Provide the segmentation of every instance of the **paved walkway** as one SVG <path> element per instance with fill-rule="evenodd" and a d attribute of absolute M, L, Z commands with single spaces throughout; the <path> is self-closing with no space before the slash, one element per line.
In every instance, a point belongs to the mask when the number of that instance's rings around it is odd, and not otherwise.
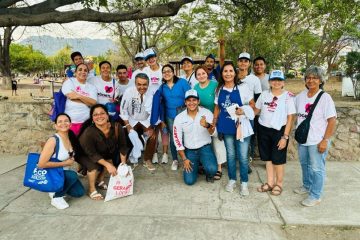
<path fill-rule="evenodd" d="M 227 174 L 225 170 L 222 180 L 207 184 L 204 176 L 200 176 L 199 181 L 193 186 L 186 186 L 182 181 L 182 175 L 180 171 L 175 172 L 170 170 L 170 164 L 157 166 L 155 173 L 151 173 L 141 166 L 134 171 L 135 179 L 134 195 L 105 203 L 101 201 L 93 201 L 86 197 L 78 199 L 68 199 L 71 208 L 59 211 L 50 205 L 50 200 L 46 193 L 30 190 L 22 185 L 22 181 L 26 156 L 8 156 L 0 155 L 0 239 L 191 239 L 292 239 L 283 229 L 287 227 L 313 226 L 322 227 L 334 226 L 346 228 L 360 228 L 360 191 L 360 162 L 327 162 L 327 179 L 324 198 L 321 205 L 311 208 L 304 208 L 298 203 L 305 197 L 293 194 L 292 189 L 300 185 L 301 174 L 299 164 L 293 160 L 286 165 L 284 191 L 281 196 L 276 197 L 266 193 L 257 193 L 256 188 L 265 178 L 264 163 L 255 162 L 255 171 L 250 176 L 250 197 L 241 198 L 238 187 L 234 193 L 229 193 L 224 190 L 227 180 Z"/>

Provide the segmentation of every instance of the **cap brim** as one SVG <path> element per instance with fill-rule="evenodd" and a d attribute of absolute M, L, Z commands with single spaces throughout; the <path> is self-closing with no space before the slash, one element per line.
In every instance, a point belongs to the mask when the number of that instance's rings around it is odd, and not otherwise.
<path fill-rule="evenodd" d="M 251 61 L 251 59 L 246 57 L 240 57 L 242 58 L 238 58 L 238 60 L 243 59 L 245 59 Z"/>
<path fill-rule="evenodd" d="M 286 81 L 285 80 L 284 78 L 272 78 L 270 79 L 269 80 L 269 81 L 274 80 Z"/>
<path fill-rule="evenodd" d="M 193 64 L 193 60 L 192 60 L 188 58 L 183 58 L 180 63 L 183 64 L 184 61 L 187 60 Z"/>
<path fill-rule="evenodd" d="M 197 96 L 191 95 L 189 96 L 188 96 L 184 99 L 186 100 L 190 98 L 194 98 L 199 100 L 199 97 Z"/>
<path fill-rule="evenodd" d="M 154 57 L 157 55 L 155 54 L 151 54 L 149 55 L 145 57 L 144 56 L 144 60 L 148 60 L 149 58 Z"/>
<path fill-rule="evenodd" d="M 142 57 L 137 57 L 136 56 L 135 61 L 144 60 L 144 58 Z"/>

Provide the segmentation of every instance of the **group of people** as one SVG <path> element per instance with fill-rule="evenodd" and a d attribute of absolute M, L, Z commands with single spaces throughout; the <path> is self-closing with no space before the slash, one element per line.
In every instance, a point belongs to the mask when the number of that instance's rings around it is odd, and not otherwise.
<path fill-rule="evenodd" d="M 143 166 L 150 171 L 156 170 L 155 164 L 169 162 L 168 152 L 169 144 L 172 160 L 171 169 L 176 171 L 181 161 L 183 165 L 183 178 L 186 185 L 196 184 L 199 173 L 203 172 L 207 181 L 211 182 L 222 178 L 222 167 L 226 161 L 229 181 L 225 187 L 226 191 L 233 192 L 237 184 L 237 162 L 239 162 L 241 196 L 249 196 L 249 156 L 253 158 L 255 150 L 255 135 L 257 136 L 260 159 L 266 162 L 267 181 L 256 189 L 259 193 L 269 192 L 277 197 L 283 190 L 284 168 L 290 132 L 297 117 L 297 126 L 308 117 L 312 107 L 315 107 L 311 115 L 310 129 L 306 143 L 299 144 L 298 149 L 303 178 L 301 187 L 293 191 L 298 194 L 309 194 L 300 204 L 307 206 L 314 206 L 320 203 L 325 179 L 325 160 L 330 144 L 330 139 L 335 129 L 336 115 L 335 105 L 329 94 L 323 92 L 320 99 L 314 103 L 325 82 L 323 69 L 313 66 L 305 71 L 305 90 L 296 96 L 285 89 L 285 78 L 282 70 L 273 70 L 270 74 L 266 74 L 266 60 L 262 57 L 257 57 L 251 62 L 250 54 L 245 52 L 239 54 L 236 67 L 232 62 L 227 62 L 221 67 L 215 67 L 215 57 L 211 54 L 206 57 L 204 64 L 195 68 L 192 57 L 182 57 L 181 64 L 184 76 L 176 76 L 174 68 L 170 63 L 162 66 L 157 62 L 157 52 L 151 48 L 135 55 L 136 69 L 129 80 L 126 65 L 119 65 L 116 69 L 117 80 L 111 77 L 112 66 L 109 61 L 99 62 L 100 75 L 89 74 L 89 67 L 84 63 L 81 53 L 76 52 L 71 55 L 74 65 L 72 75 L 63 83 L 62 90 L 67 99 L 64 113 L 59 115 L 55 122 L 56 133 L 60 140 L 59 163 L 50 163 L 49 160 L 54 153 L 55 139 L 51 137 L 46 143 L 39 162 L 39 167 L 52 167 L 63 166 L 65 171 L 69 171 L 67 167 L 77 161 L 81 166 L 80 172 L 87 176 L 89 187 L 89 198 L 96 200 L 104 199 L 97 189 L 108 189 L 104 180 L 105 174 L 115 175 L 119 164 L 129 162 L 136 168 L 143 152 Z M 60 209 L 69 207 L 63 197 L 66 194 L 77 197 L 84 194 L 84 189 L 73 174 L 65 174 L 65 183 L 63 192 L 51 194 L 51 204 Z M 159 135 L 162 143 L 162 156 L 160 161 L 158 153 Z M 249 73 L 253 62 L 253 73 Z"/>

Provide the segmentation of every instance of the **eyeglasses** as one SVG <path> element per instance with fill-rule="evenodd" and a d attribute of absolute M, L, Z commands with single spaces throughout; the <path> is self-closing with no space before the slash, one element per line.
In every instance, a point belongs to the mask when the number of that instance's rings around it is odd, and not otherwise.
<path fill-rule="evenodd" d="M 317 77 L 306 77 L 305 80 L 318 80 L 321 78 Z"/>

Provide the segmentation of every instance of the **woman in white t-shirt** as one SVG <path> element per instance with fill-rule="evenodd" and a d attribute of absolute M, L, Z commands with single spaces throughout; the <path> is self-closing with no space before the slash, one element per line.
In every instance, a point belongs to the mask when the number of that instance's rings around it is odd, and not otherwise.
<path fill-rule="evenodd" d="M 330 144 L 330 139 L 334 132 L 336 123 L 336 111 L 334 102 L 329 94 L 324 92 L 321 96 L 313 112 L 310 122 L 310 128 L 308 134 L 306 143 L 298 145 L 298 150 L 299 158 L 302 170 L 302 186 L 294 190 L 295 193 L 300 194 L 308 194 L 307 198 L 300 203 L 304 206 L 311 207 L 317 205 L 321 202 L 321 198 L 325 181 L 326 172 L 325 171 L 325 161 Z M 310 66 L 305 73 L 305 83 L 306 89 L 297 95 L 295 101 L 297 112 L 297 128 L 308 116 L 319 93 L 323 91 L 322 88 L 324 84 L 324 72 L 322 68 L 315 66 Z"/>
<path fill-rule="evenodd" d="M 51 200 L 51 204 L 58 209 L 64 209 L 69 207 L 68 203 L 62 198 L 67 194 L 73 197 L 80 197 L 84 195 L 85 191 L 83 186 L 79 180 L 75 171 L 70 170 L 70 166 L 74 164 L 75 158 L 75 153 L 78 153 L 80 145 L 75 135 L 70 129 L 71 124 L 71 120 L 69 116 L 65 113 L 61 113 L 55 118 L 54 124 L 56 131 L 55 136 L 49 138 L 45 144 L 40 156 L 38 167 L 43 168 L 50 168 L 63 167 L 64 171 L 64 186 L 62 191 L 54 193 L 49 193 Z M 57 160 L 60 162 L 53 162 L 49 160 L 56 157 L 56 149 L 57 151 Z M 58 148 L 56 148 L 57 143 L 58 141 Z"/>
<path fill-rule="evenodd" d="M 267 182 L 261 185 L 257 190 L 260 192 L 266 192 L 270 191 L 271 194 L 277 196 L 281 194 L 283 188 L 284 166 L 286 162 L 286 158 L 289 135 L 292 126 L 293 118 L 296 111 L 292 93 L 284 90 L 285 80 L 283 72 L 279 70 L 275 70 L 271 72 L 269 80 L 270 90 L 263 91 L 256 102 L 255 109 L 255 114 L 260 113 L 258 135 L 258 146 L 261 160 L 266 162 Z"/>
<path fill-rule="evenodd" d="M 72 121 L 71 130 L 77 135 L 79 134 L 82 124 L 85 121 L 89 118 L 90 108 L 91 106 L 96 104 L 97 98 L 97 91 L 95 87 L 91 84 L 86 82 L 88 73 L 88 67 L 84 63 L 80 63 L 80 64 L 76 66 L 75 73 L 76 78 L 71 78 L 67 80 L 63 83 L 62 90 L 63 94 L 67 97 L 65 108 L 65 112 L 71 117 Z"/>

